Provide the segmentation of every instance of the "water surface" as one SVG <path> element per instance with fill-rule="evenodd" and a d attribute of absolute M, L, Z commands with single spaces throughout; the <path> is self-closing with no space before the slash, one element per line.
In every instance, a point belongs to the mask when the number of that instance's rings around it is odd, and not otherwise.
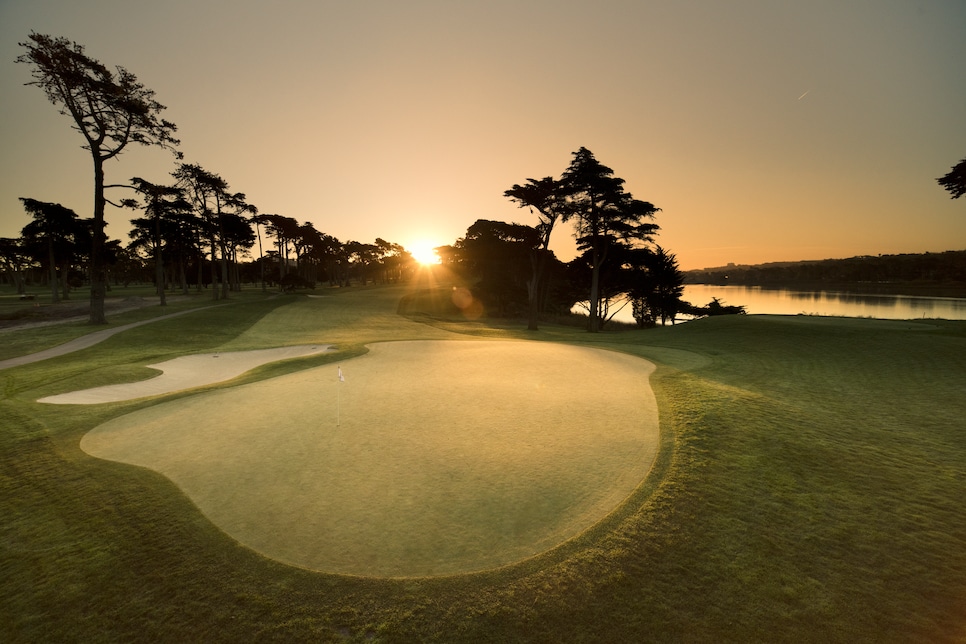
<path fill-rule="evenodd" d="M 748 314 L 806 315 L 885 319 L 932 319 L 966 320 L 966 298 L 951 298 L 902 295 L 862 294 L 833 291 L 802 291 L 741 286 L 686 285 L 683 297 L 685 301 L 698 306 L 707 306 L 715 297 L 724 305 L 744 306 Z M 630 304 L 621 309 L 613 319 L 625 322 L 634 323 Z M 586 313 L 586 305 L 573 307 L 575 312 Z M 686 321 L 688 316 L 679 316 L 677 321 Z"/>

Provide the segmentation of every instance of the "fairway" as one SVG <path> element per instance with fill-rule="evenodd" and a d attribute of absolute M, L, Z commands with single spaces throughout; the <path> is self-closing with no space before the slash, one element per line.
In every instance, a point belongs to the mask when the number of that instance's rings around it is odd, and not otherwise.
<path fill-rule="evenodd" d="M 212 522 L 241 543 L 273 559 L 308 569 L 351 575 L 385 577 L 433 576 L 495 568 L 539 554 L 586 530 L 617 507 L 643 481 L 658 451 L 658 408 L 648 380 L 654 365 L 640 358 L 601 349 L 538 342 L 536 341 L 404 341 L 371 344 L 369 353 L 340 363 L 347 382 L 339 383 L 334 364 L 163 403 L 112 420 L 95 428 L 82 439 L 81 448 L 93 456 L 145 466 L 160 472 L 177 484 Z"/>
<path fill-rule="evenodd" d="M 535 333 L 516 323 L 397 313 L 408 286 L 327 290 L 322 298 L 242 292 L 233 303 L 128 329 L 96 346 L 1 371 L 0 566 L 5 601 L 0 613 L 1 641 L 228 641 L 625 642 L 937 642 L 962 640 L 966 594 L 966 433 L 966 322 L 857 320 L 800 316 L 719 316 L 664 328 L 587 333 L 578 327 L 548 323 Z M 37 401 L 95 387 L 118 387 L 158 380 L 148 365 L 201 363 L 206 374 L 235 352 L 241 362 L 264 355 L 276 360 L 216 384 L 126 401 L 57 405 Z M 5 358 L 47 350 L 91 330 L 66 326 L 8 332 Z M 267 348 L 332 348 L 299 358 L 264 353 Z M 150 317 L 144 309 L 117 317 L 118 326 Z M 204 293 L 185 305 L 207 305 Z"/>

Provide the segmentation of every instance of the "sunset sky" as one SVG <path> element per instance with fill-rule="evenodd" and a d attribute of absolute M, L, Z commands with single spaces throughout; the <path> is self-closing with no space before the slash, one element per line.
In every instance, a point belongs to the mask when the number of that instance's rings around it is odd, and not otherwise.
<path fill-rule="evenodd" d="M 964 0 L 732 0 L 635 1 L 497 0 L 320 1 L 92 0 L 0 0 L 0 237 L 15 237 L 29 220 L 17 197 L 59 202 L 86 218 L 92 214 L 92 168 L 81 137 L 29 81 L 29 66 L 14 64 L 30 31 L 74 39 L 101 63 L 129 68 L 168 108 L 163 115 L 178 124 L 185 160 L 219 174 L 263 213 L 276 213 L 306 221 L 341 240 L 451 243 L 480 218 L 534 224 L 536 218 L 503 198 L 503 190 L 530 177 L 559 176 L 582 145 L 624 179 L 627 191 L 660 207 L 658 243 L 677 255 L 682 267 L 966 249 L 966 199 L 952 200 L 934 181 L 966 155 L 966 7 Z M 131 149 L 107 167 L 109 184 L 136 176 L 167 183 L 176 161 L 162 149 Z M 108 210 L 109 235 L 126 240 L 131 211 Z M 565 260 L 572 256 L 571 229 L 561 226 L 552 245 Z"/>

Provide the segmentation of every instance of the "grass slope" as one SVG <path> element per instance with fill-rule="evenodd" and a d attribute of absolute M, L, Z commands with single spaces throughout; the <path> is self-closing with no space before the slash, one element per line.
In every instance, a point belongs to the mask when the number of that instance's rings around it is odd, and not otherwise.
<path fill-rule="evenodd" d="M 358 289 L 332 294 L 320 310 L 290 297 L 267 301 L 256 298 L 135 329 L 79 354 L 0 372 L 0 505 L 1 637 L 6 641 L 191 640 L 568 641 L 962 641 L 966 636 L 966 396 L 966 323 L 751 317 L 710 319 L 666 329 L 589 335 L 570 328 L 549 326 L 537 333 L 422 316 L 425 325 L 394 315 L 399 289 Z M 651 475 L 627 502 L 590 530 L 549 553 L 501 570 L 455 577 L 388 581 L 313 573 L 272 562 L 235 543 L 204 518 L 175 485 L 150 470 L 90 458 L 77 445 L 89 428 L 151 402 L 116 403 L 64 412 L 32 401 L 43 395 L 127 379 L 155 360 L 195 350 L 251 348 L 326 341 L 337 332 L 342 354 L 269 365 L 233 385 L 361 354 L 367 341 L 450 337 L 462 333 L 581 343 L 647 357 L 659 365 L 653 381 L 661 415 L 663 447 Z"/>

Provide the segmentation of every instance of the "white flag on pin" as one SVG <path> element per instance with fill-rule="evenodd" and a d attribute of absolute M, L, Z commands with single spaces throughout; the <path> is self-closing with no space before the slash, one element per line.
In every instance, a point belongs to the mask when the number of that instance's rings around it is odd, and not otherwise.
<path fill-rule="evenodd" d="M 345 379 L 342 372 L 341 367 L 338 367 L 338 378 L 339 382 L 345 382 Z"/>

